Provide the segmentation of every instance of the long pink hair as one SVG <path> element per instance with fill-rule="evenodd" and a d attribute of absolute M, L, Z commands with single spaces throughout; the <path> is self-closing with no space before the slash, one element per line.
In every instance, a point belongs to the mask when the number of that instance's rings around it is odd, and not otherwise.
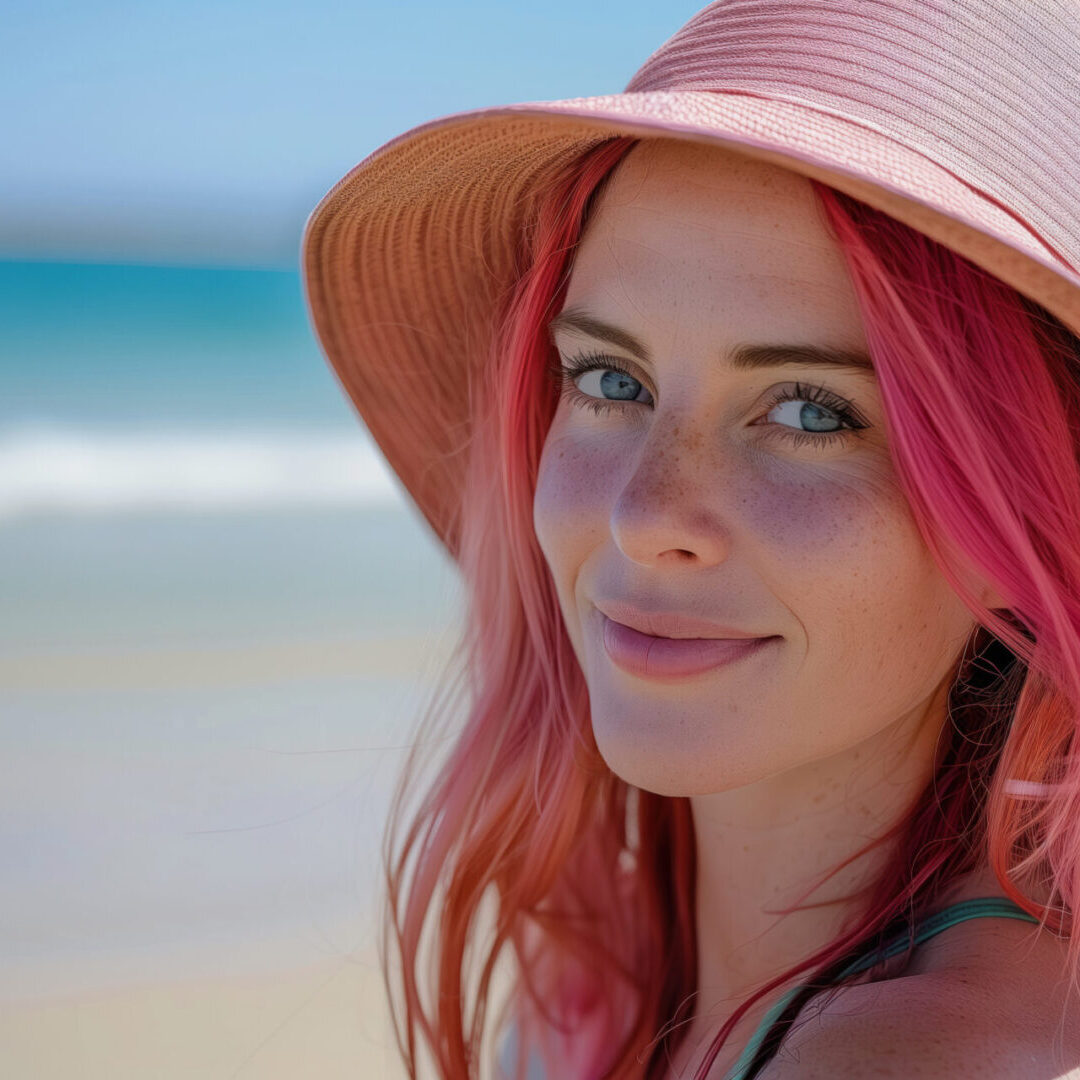
<path fill-rule="evenodd" d="M 694 829 L 689 800 L 633 789 L 606 767 L 591 733 L 587 691 L 531 521 L 539 458 L 559 393 L 548 372 L 554 354 L 544 326 L 561 307 L 574 254 L 597 196 L 636 138 L 601 141 L 546 189 L 522 241 L 520 275 L 505 300 L 484 379 L 470 387 L 474 419 L 455 553 L 467 599 L 463 632 L 440 692 L 424 713 L 394 799 L 384 847 L 387 892 L 381 956 L 399 1047 L 410 1077 L 420 1076 L 419 1033 L 439 1078 L 472 1080 L 511 1027 L 519 1044 L 511 1075 L 523 1078 L 526 1052 L 539 1054 L 551 1080 L 659 1080 L 678 1041 L 683 1011 L 696 990 Z M 1005 891 L 1050 932 L 1068 938 L 1070 986 L 1079 986 L 1080 958 L 1070 932 L 1072 908 L 1080 891 L 1080 767 L 1072 747 L 1080 694 L 1080 343 L 1050 312 L 942 245 L 841 192 L 812 180 L 825 222 L 843 251 L 853 280 L 881 390 L 894 465 L 929 551 L 979 623 L 956 665 L 935 777 L 906 817 L 862 850 L 888 842 L 895 856 L 864 894 L 861 916 L 831 943 L 759 989 L 721 1028 L 694 1080 L 701 1080 L 741 1015 L 759 998 L 806 970 L 805 989 L 768 1033 L 751 1066 L 756 1076 L 810 995 L 842 985 L 838 975 L 852 959 L 914 924 L 959 877 L 988 861 Z M 449 743 L 433 781 L 417 785 L 424 748 Z M 986 610 L 972 583 L 991 581 L 1009 607 Z M 485 1019 L 501 973 L 506 990 L 493 1024 Z M 406 796 L 423 795 L 400 839 Z"/>

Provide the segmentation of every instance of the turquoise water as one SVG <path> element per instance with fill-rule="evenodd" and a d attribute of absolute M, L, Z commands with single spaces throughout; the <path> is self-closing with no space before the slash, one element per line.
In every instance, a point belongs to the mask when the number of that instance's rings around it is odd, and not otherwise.
<path fill-rule="evenodd" d="M 320 352 L 308 323 L 298 272 L 19 262 L 0 262 L 0 425 L 0 521 L 44 512 L 66 514 L 158 509 L 179 512 L 247 507 L 307 507 L 401 503 L 400 491 Z"/>
<path fill-rule="evenodd" d="M 271 956 L 305 962 L 353 948 L 374 933 L 368 919 L 378 875 L 377 848 L 391 786 L 436 647 L 457 619 L 457 580 L 445 553 L 397 486 L 339 389 L 308 329 L 298 275 L 281 272 L 0 262 L 0 624 L 0 858 L 6 868 L 0 898 L 0 998 L 42 997 L 139 979 L 243 969 Z"/>
<path fill-rule="evenodd" d="M 36 420 L 81 426 L 132 425 L 278 425 L 296 428 L 348 427 L 352 416 L 324 362 L 307 323 L 298 272 L 128 265 L 0 261 L 0 374 L 6 391 L 0 399 L 0 424 Z"/>

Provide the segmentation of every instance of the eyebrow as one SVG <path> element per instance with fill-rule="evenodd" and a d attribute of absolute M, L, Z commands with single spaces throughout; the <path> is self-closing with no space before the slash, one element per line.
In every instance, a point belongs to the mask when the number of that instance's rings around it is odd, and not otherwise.
<path fill-rule="evenodd" d="M 821 366 L 842 368 L 872 372 L 874 368 L 871 358 L 865 351 L 809 344 L 744 344 L 734 346 L 729 355 L 729 362 L 732 368 L 741 371 L 788 365 Z M 631 353 L 644 363 L 651 363 L 650 351 L 633 335 L 620 328 L 601 321 L 580 308 L 566 308 L 548 323 L 548 332 L 572 330 L 613 344 Z"/>

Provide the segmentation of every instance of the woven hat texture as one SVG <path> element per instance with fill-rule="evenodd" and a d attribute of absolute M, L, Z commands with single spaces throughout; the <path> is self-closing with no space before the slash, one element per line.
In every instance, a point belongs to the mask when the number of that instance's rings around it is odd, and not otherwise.
<path fill-rule="evenodd" d="M 339 382 L 403 485 L 452 555 L 457 547 L 452 523 L 463 479 L 469 429 L 467 387 L 487 358 L 496 308 L 518 271 L 522 231 L 538 187 L 583 151 L 613 136 L 676 138 L 715 144 L 801 173 L 864 201 L 959 253 L 1040 304 L 1080 336 L 1080 5 L 1070 0 L 720 0 L 705 7 L 648 58 L 620 94 L 487 107 L 443 116 L 410 129 L 370 153 L 326 194 L 307 219 L 301 247 L 303 289 L 313 330 Z"/>

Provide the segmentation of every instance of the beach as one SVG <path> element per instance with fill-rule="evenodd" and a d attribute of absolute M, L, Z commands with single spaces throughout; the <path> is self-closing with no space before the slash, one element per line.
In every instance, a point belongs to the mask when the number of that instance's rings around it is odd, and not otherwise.
<path fill-rule="evenodd" d="M 0 1056 L 4 1075 L 26 1080 L 398 1076 L 376 953 L 381 843 L 390 798 L 413 728 L 461 623 L 457 572 L 333 380 L 308 329 L 297 272 L 0 261 L 0 621 Z"/>
<path fill-rule="evenodd" d="M 72 1078 L 126 1080 L 246 1079 L 283 1080 L 316 1075 L 323 1080 L 405 1077 L 393 1041 L 380 981 L 372 958 L 356 957 L 250 975 L 228 975 L 167 979 L 117 990 L 88 992 L 68 998 L 8 1007 L 0 1015 L 0 1037 L 7 1075 L 28 1078 Z"/>
<path fill-rule="evenodd" d="M 2 811 L 5 878 L 0 897 L 0 1045 L 6 1073 L 27 1080 L 274 1077 L 397 1077 L 399 1068 L 375 951 L 380 845 L 394 779 L 404 760 L 407 735 L 452 643 L 458 610 L 455 576 L 423 524 L 404 504 L 346 508 L 24 515 L 0 527 L 0 594 L 11 617 L 0 626 L 0 686 L 4 699 Z"/>

